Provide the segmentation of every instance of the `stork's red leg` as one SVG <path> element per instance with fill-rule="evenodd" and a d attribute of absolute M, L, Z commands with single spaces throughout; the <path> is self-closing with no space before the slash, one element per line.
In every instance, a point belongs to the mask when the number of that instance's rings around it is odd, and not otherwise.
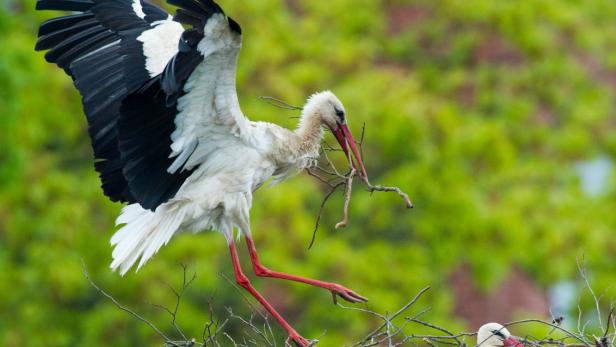
<path fill-rule="evenodd" d="M 295 329 L 286 321 L 252 285 L 249 280 L 242 271 L 236 249 L 233 240 L 229 245 L 230 252 L 231 254 L 235 277 L 238 284 L 249 292 L 278 322 L 287 333 L 289 337 L 288 341 L 291 341 L 302 347 L 308 347 L 310 343 L 308 340 L 299 335 Z"/>
<path fill-rule="evenodd" d="M 336 295 L 350 302 L 366 302 L 368 299 L 347 288 L 335 283 L 321 281 L 284 273 L 270 270 L 262 265 L 259 260 L 254 242 L 250 237 L 246 237 L 246 240 L 249 251 L 253 269 L 256 275 L 262 277 L 269 277 L 293 281 L 300 282 L 327 289 L 332 292 L 335 303 L 336 301 Z"/>

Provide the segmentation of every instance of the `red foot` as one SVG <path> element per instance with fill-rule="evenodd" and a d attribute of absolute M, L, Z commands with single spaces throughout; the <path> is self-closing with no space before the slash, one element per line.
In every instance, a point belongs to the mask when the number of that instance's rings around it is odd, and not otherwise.
<path fill-rule="evenodd" d="M 337 296 L 347 301 L 354 303 L 368 301 L 368 299 L 347 288 L 335 283 L 321 281 L 302 277 L 285 273 L 270 270 L 262 265 L 259 261 L 256 249 L 253 240 L 248 236 L 246 240 L 253 266 L 253 269 L 256 275 L 262 277 L 268 277 L 300 282 L 327 289 L 332 293 L 334 304 L 336 304 Z"/>
<path fill-rule="evenodd" d="M 368 300 L 367 298 L 360 295 L 354 291 L 340 285 L 336 284 L 331 284 L 330 291 L 331 289 L 334 304 L 337 304 L 337 298 L 338 296 L 345 300 L 349 302 L 355 303 L 362 302 L 367 302 Z"/>
<path fill-rule="evenodd" d="M 292 344 L 299 347 L 306 347 L 315 346 L 309 342 L 311 341 L 309 341 L 298 334 L 297 332 L 291 331 L 290 333 L 289 331 L 289 336 L 286 341 L 285 345 L 288 346 L 292 346 Z"/>

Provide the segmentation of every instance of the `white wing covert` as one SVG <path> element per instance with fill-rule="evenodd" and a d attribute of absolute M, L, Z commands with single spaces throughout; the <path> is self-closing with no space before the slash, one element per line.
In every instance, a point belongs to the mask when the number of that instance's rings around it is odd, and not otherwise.
<path fill-rule="evenodd" d="M 209 0 L 169 0 L 170 4 L 180 7 L 173 19 L 193 26 L 182 34 L 179 43 L 179 51 L 169 62 L 160 76 L 152 79 L 124 100 L 118 125 L 118 143 L 124 165 L 123 172 L 130 190 L 138 202 L 145 208 L 154 210 L 157 206 L 173 198 L 184 182 L 197 167 L 206 161 L 209 153 L 234 141 L 250 141 L 250 123 L 241 112 L 235 88 L 236 63 L 241 45 L 241 29 L 237 23 L 225 15 L 218 5 Z"/>
<path fill-rule="evenodd" d="M 236 91 L 236 68 L 241 42 L 241 30 L 231 18 L 227 19 L 222 12 L 210 16 L 203 28 L 203 37 L 194 48 L 204 59 L 193 71 L 183 87 L 184 95 L 177 99 L 177 114 L 175 120 L 176 129 L 172 134 L 171 157 L 176 159 L 168 168 L 168 172 L 174 173 L 181 169 L 189 170 L 206 160 L 207 154 L 223 142 L 232 137 L 245 141 L 250 137 L 249 124 L 240 109 Z M 177 86 L 164 87 L 166 93 L 176 93 Z M 171 77 L 164 81 L 175 81 Z"/>

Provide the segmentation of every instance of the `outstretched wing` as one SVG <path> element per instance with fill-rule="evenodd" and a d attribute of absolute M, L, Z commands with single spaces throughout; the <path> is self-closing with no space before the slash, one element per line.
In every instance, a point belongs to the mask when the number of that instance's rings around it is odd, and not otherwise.
<path fill-rule="evenodd" d="M 36 50 L 49 50 L 45 56 L 48 62 L 55 63 L 66 71 L 72 78 L 82 97 L 83 108 L 88 120 L 89 130 L 95 157 L 95 168 L 100 174 L 103 191 L 113 201 L 136 201 L 127 185 L 119 152 L 116 127 L 122 101 L 151 78 L 161 73 L 170 59 L 177 53 L 179 37 L 184 30 L 180 23 L 174 21 L 164 10 L 141 0 L 39 0 L 36 6 L 37 10 L 55 10 L 72 11 L 77 13 L 48 20 L 40 26 Z"/>
<path fill-rule="evenodd" d="M 81 95 L 96 159 L 95 167 L 100 174 L 104 193 L 114 201 L 136 202 L 145 208 L 152 210 L 173 197 L 196 167 L 206 162 L 211 153 L 224 144 L 236 141 L 250 141 L 250 123 L 241 112 L 235 88 L 236 63 L 241 44 L 241 30 L 239 25 L 225 14 L 217 4 L 210 0 L 167 0 L 180 8 L 173 19 L 159 8 L 140 0 L 38 0 L 37 9 L 69 10 L 80 13 L 49 20 L 41 25 L 36 50 L 52 49 L 46 54 L 46 59 L 61 66 L 72 78 Z M 180 22 L 193 27 L 185 31 Z"/>
<path fill-rule="evenodd" d="M 138 91 L 127 97 L 122 106 L 120 119 L 118 123 L 119 147 L 124 165 L 124 174 L 131 192 L 139 203 L 145 208 L 152 209 L 174 197 L 181 186 L 195 168 L 206 162 L 211 154 L 225 144 L 251 141 L 250 123 L 243 115 L 240 109 L 235 87 L 236 64 L 241 44 L 241 30 L 238 24 L 226 16 L 217 4 L 209 0 L 167 0 L 172 4 L 179 7 L 174 19 L 193 26 L 182 34 L 179 45 L 179 51 L 167 65 L 161 75 L 148 82 Z"/>

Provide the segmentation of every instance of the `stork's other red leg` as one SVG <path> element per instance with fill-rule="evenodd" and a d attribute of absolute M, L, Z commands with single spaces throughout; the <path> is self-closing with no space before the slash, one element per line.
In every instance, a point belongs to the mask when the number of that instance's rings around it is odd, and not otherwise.
<path fill-rule="evenodd" d="M 259 260 L 254 242 L 250 237 L 246 237 L 246 240 L 254 272 L 257 276 L 264 277 L 268 277 L 300 282 L 327 289 L 332 292 L 335 303 L 336 301 L 336 295 L 350 302 L 366 302 L 368 299 L 347 288 L 335 283 L 321 281 L 284 273 L 270 270 L 262 265 Z"/>
<path fill-rule="evenodd" d="M 236 249 L 233 240 L 229 245 L 236 281 L 239 285 L 248 291 L 278 322 L 288 334 L 289 340 L 294 342 L 301 347 L 305 347 L 309 346 L 309 341 L 298 334 L 296 330 L 286 321 L 252 285 L 249 280 L 242 271 Z"/>

